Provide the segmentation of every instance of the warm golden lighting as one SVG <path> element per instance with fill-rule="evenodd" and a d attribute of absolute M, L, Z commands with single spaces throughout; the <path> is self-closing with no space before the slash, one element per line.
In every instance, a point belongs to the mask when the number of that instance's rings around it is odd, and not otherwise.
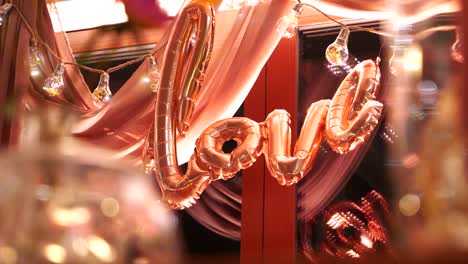
<path fill-rule="evenodd" d="M 82 238 L 76 238 L 78 239 L 74 239 L 72 243 L 72 248 L 76 255 L 83 257 L 87 256 L 88 254 L 88 245 L 86 240 Z"/>
<path fill-rule="evenodd" d="M 332 229 L 336 229 L 343 225 L 346 221 L 346 220 L 340 213 L 336 213 L 331 216 L 327 223 L 328 227 L 329 225 Z"/>
<path fill-rule="evenodd" d="M 65 69 L 63 63 L 59 63 L 56 67 L 52 75 L 49 76 L 45 81 L 42 89 L 48 94 L 51 96 L 59 96 L 62 92 L 64 85 L 63 77 Z"/>
<path fill-rule="evenodd" d="M 346 252 L 347 255 L 353 258 L 358 258 L 361 256 L 353 250 L 350 250 Z"/>
<path fill-rule="evenodd" d="M 184 1 L 182 0 L 159 0 L 158 3 L 159 1 L 160 8 L 166 12 L 168 16 L 176 16 L 182 5 Z"/>
<path fill-rule="evenodd" d="M 64 263 L 66 259 L 66 253 L 65 249 L 61 246 L 56 244 L 49 244 L 44 247 L 43 253 L 46 259 L 53 263 Z"/>
<path fill-rule="evenodd" d="M 419 211 L 421 203 L 419 196 L 414 194 L 405 194 L 399 201 L 398 206 L 399 204 L 399 209 L 402 214 L 406 216 L 412 216 L 416 214 Z"/>
<path fill-rule="evenodd" d="M 89 210 L 85 208 L 81 207 L 75 207 L 73 208 L 54 208 L 50 210 L 51 218 L 56 225 L 65 226 L 69 226 L 86 224 L 90 220 L 91 216 Z"/>
<path fill-rule="evenodd" d="M 418 73 L 422 71 L 423 54 L 420 46 L 416 44 L 413 44 L 406 49 L 404 53 L 403 62 L 403 68 L 405 71 L 414 72 Z"/>
<path fill-rule="evenodd" d="M 349 57 L 349 53 L 347 45 L 348 45 L 348 40 L 350 32 L 347 28 L 342 28 L 336 40 L 331 44 L 327 47 L 325 55 L 326 55 L 326 58 L 330 64 L 335 65 L 342 65 L 346 63 Z"/>
<path fill-rule="evenodd" d="M 89 251 L 99 259 L 104 262 L 106 262 L 110 263 L 114 261 L 116 257 L 116 256 L 112 247 L 103 239 L 99 237 L 95 236 L 92 236 L 88 238 L 88 247 Z"/>
<path fill-rule="evenodd" d="M 118 212 L 119 214 L 119 209 L 120 209 L 118 201 L 112 198 L 106 198 L 102 200 L 100 205 L 102 213 L 106 216 L 111 218 L 117 216 Z"/>
<path fill-rule="evenodd" d="M 241 9 L 242 7 L 249 6 L 255 6 L 259 4 L 264 2 L 264 0 L 224 0 L 218 9 L 218 11 L 225 11 Z"/>
<path fill-rule="evenodd" d="M 93 94 L 96 103 L 99 105 L 102 103 L 108 103 L 112 97 L 112 93 L 109 86 L 109 75 L 106 73 L 102 73 L 97 87 L 94 89 Z"/>
<path fill-rule="evenodd" d="M 0 263 L 7 264 L 13 264 L 17 262 L 18 257 L 17 253 L 15 249 L 7 246 L 1 246 L 0 249 Z"/>
<path fill-rule="evenodd" d="M 361 235 L 361 244 L 367 247 L 367 248 L 371 248 L 373 247 L 373 243 L 371 239 L 367 236 L 365 235 Z"/>
<path fill-rule="evenodd" d="M 127 22 L 128 20 L 123 2 L 115 0 L 70 0 L 66 1 L 55 1 L 52 3 L 48 4 L 49 11 L 53 26 L 55 32 L 80 30 L 93 28 L 105 25 L 109 25 L 123 23 Z"/>

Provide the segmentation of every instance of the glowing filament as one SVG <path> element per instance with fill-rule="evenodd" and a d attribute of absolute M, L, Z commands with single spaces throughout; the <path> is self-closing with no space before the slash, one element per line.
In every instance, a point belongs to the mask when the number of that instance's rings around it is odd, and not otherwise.
<path fill-rule="evenodd" d="M 43 88 L 43 90 L 52 96 L 56 96 L 60 95 L 63 89 L 64 84 L 63 79 L 64 69 L 64 65 L 65 64 L 62 63 L 58 64 L 53 74 L 46 79 Z"/>
<path fill-rule="evenodd" d="M 301 14 L 303 10 L 303 6 L 300 4 L 296 4 L 289 14 L 283 17 L 278 21 L 277 25 L 277 29 L 280 34 L 283 34 L 283 38 L 291 38 L 296 35 L 296 34 L 298 30 L 299 20 L 300 14 Z"/>
<path fill-rule="evenodd" d="M 94 97 L 97 104 L 100 105 L 103 103 L 108 103 L 110 100 L 112 96 L 112 92 L 110 91 L 109 84 L 109 75 L 106 73 L 102 73 L 100 77 L 100 79 L 98 85 L 93 92 Z"/>
<path fill-rule="evenodd" d="M 326 48 L 326 58 L 330 64 L 335 65 L 342 65 L 346 63 L 348 59 L 349 55 L 348 47 L 347 47 L 349 35 L 350 31 L 346 28 L 342 28 L 336 40 Z"/>

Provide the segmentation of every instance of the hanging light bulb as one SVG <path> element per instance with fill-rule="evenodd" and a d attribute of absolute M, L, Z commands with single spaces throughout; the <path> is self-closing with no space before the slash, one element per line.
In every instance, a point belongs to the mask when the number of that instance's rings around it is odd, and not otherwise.
<path fill-rule="evenodd" d="M 37 39 L 33 38 L 31 41 L 29 58 L 30 66 L 30 72 L 31 76 L 38 76 L 41 72 L 40 67 L 41 63 L 41 59 L 38 46 L 38 42 Z"/>
<path fill-rule="evenodd" d="M 149 83 L 150 81 L 150 86 L 151 90 L 155 93 L 157 93 L 160 85 L 160 77 L 161 75 L 156 60 L 152 55 L 150 58 L 149 74 L 148 81 Z"/>
<path fill-rule="evenodd" d="M 109 75 L 105 72 L 101 74 L 100 79 L 98 85 L 93 92 L 94 97 L 98 104 L 105 103 L 109 102 L 112 96 L 112 93 L 109 88 Z"/>
<path fill-rule="evenodd" d="M 6 3 L 1 6 L 0 7 L 0 26 L 1 26 L 6 18 L 7 15 L 12 6 L 11 3 Z"/>
<path fill-rule="evenodd" d="M 349 29 L 345 28 L 342 28 L 338 36 L 334 42 L 327 47 L 326 52 L 326 58 L 330 64 L 335 65 L 341 65 L 347 62 L 349 55 L 348 47 L 347 47 L 349 35 L 350 33 Z"/>
<path fill-rule="evenodd" d="M 403 69 L 404 61 L 403 63 L 404 55 L 404 47 L 398 46 L 394 46 L 393 49 L 393 53 L 389 61 L 389 69 L 392 74 L 396 76 L 398 76 L 401 72 Z"/>
<path fill-rule="evenodd" d="M 63 79 L 64 69 L 64 65 L 63 63 L 59 63 L 56 68 L 52 75 L 48 77 L 45 81 L 43 88 L 43 90 L 47 92 L 49 95 L 53 96 L 57 96 L 61 94 L 64 84 Z"/>
<path fill-rule="evenodd" d="M 283 38 L 291 38 L 296 35 L 297 31 L 298 31 L 299 19 L 301 13 L 302 13 L 303 9 L 303 5 L 301 4 L 296 4 L 289 14 L 285 16 L 284 16 L 278 21 L 277 26 L 277 30 L 279 33 L 283 33 Z"/>
<path fill-rule="evenodd" d="M 464 37 L 462 32 L 457 27 L 456 34 L 456 39 L 454 43 L 451 48 L 451 55 L 452 59 L 456 61 L 456 62 L 463 63 L 464 61 L 463 51 L 464 41 L 463 42 Z"/>

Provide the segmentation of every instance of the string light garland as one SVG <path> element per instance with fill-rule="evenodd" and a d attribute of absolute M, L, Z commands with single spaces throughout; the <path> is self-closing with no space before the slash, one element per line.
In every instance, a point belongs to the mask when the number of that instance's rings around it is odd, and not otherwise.
<path fill-rule="evenodd" d="M 318 8 L 310 4 L 306 3 L 302 3 L 302 1 L 298 0 L 298 3 L 294 7 L 292 11 L 286 16 L 282 18 L 278 24 L 278 30 L 284 33 L 283 37 L 287 38 L 291 38 L 297 33 L 299 17 L 302 12 L 304 6 L 312 8 L 324 16 L 328 19 L 340 25 L 342 28 L 335 41 L 327 47 L 325 54 L 326 58 L 331 65 L 338 66 L 343 65 L 347 62 L 349 55 L 349 51 L 347 46 L 350 30 L 360 31 L 364 31 L 380 35 L 387 36 L 392 36 L 391 34 L 384 32 L 372 29 L 370 29 L 358 26 L 349 26 L 335 19 L 324 12 Z M 285 24 L 287 25 L 285 30 Z"/>
<path fill-rule="evenodd" d="M 154 57 L 151 56 L 149 59 L 150 59 L 149 64 L 149 72 L 148 77 L 145 78 L 145 82 L 151 83 L 150 84 L 150 88 L 153 93 L 157 93 L 160 85 L 160 79 L 161 75 L 157 62 Z"/>
<path fill-rule="evenodd" d="M 93 95 L 95 99 L 95 103 L 99 106 L 103 103 L 105 104 L 109 102 L 112 97 L 112 92 L 110 91 L 109 84 L 109 74 L 105 72 L 100 75 L 100 79 L 98 85 L 93 92 Z"/>
<path fill-rule="evenodd" d="M 341 65 L 345 64 L 348 60 L 349 55 L 349 51 L 347 46 L 350 32 L 348 28 L 342 28 L 338 36 L 334 42 L 327 47 L 325 55 L 326 55 L 326 58 L 330 64 L 335 65 Z"/>
<path fill-rule="evenodd" d="M 65 65 L 75 66 L 90 72 L 101 74 L 101 80 L 107 80 L 107 87 L 105 87 L 105 82 L 99 85 L 93 92 L 100 104 L 105 103 L 113 96 L 108 87 L 108 74 L 119 70 L 136 63 L 140 62 L 149 57 L 150 68 L 148 76 L 143 81 L 151 83 L 150 87 L 153 92 L 157 92 L 159 86 L 160 70 L 153 55 L 166 46 L 167 42 L 159 44 L 157 48 L 150 53 L 111 68 L 106 70 L 98 69 L 72 62 L 65 62 L 33 29 L 19 8 L 10 1 L 0 6 L 0 26 L 3 24 L 11 9 L 15 10 L 21 20 L 32 35 L 30 49 L 30 60 L 31 76 L 36 76 L 40 75 L 42 62 L 38 46 L 40 44 L 45 47 L 48 52 L 59 62 L 53 74 L 46 79 L 43 88 L 49 95 L 56 96 L 60 94 L 63 88 L 63 74 Z M 349 51 L 347 45 L 350 31 L 363 31 L 387 37 L 394 37 L 390 33 L 358 26 L 349 26 L 335 19 L 313 5 L 298 0 L 296 4 L 289 14 L 280 19 L 277 24 L 277 30 L 284 33 L 284 38 L 290 38 L 294 36 L 298 30 L 299 18 L 305 6 L 312 8 L 328 19 L 340 25 L 342 28 L 336 39 L 327 49 L 325 55 L 330 64 L 337 66 L 344 65 L 349 57 Z M 443 30 L 455 30 L 457 26 L 442 26 L 428 29 L 415 35 L 414 40 L 422 39 L 435 32 Z M 459 50 L 461 45 L 458 37 L 452 48 L 453 52 L 452 56 L 457 61 L 462 61 Z"/>
<path fill-rule="evenodd" d="M 63 76 L 64 72 L 64 65 L 63 63 L 59 63 L 56 67 L 52 75 L 47 78 L 44 83 L 43 90 L 48 94 L 51 96 L 57 96 L 61 94 L 64 86 Z"/>
<path fill-rule="evenodd" d="M 299 18 L 303 10 L 303 5 L 299 3 L 295 5 L 293 9 L 287 15 L 282 17 L 278 22 L 277 24 L 277 28 L 278 32 L 283 33 L 283 38 L 291 38 L 296 35 L 297 30 L 298 32 Z"/>
<path fill-rule="evenodd" d="M 0 6 L 0 26 L 2 25 L 8 14 L 11 9 L 15 10 L 21 20 L 32 35 L 30 47 L 30 56 L 29 60 L 30 64 L 30 73 L 32 77 L 40 75 L 41 71 L 40 66 L 42 62 L 41 56 L 39 50 L 39 44 L 45 47 L 48 52 L 59 62 L 54 71 L 45 81 L 42 89 L 50 96 L 57 96 L 62 93 L 63 85 L 63 75 L 65 66 L 69 65 L 78 67 L 89 72 L 101 74 L 100 81 L 97 88 L 93 92 L 97 104 L 100 105 L 109 101 L 112 95 L 108 86 L 110 73 L 120 70 L 128 66 L 142 61 L 148 57 L 152 58 L 155 62 L 153 55 L 166 46 L 166 43 L 160 43 L 157 48 L 150 53 L 116 66 L 110 68 L 106 70 L 98 69 L 76 63 L 77 62 L 65 62 L 33 29 L 20 9 L 15 5 L 9 2 Z M 155 73 L 154 67 L 158 67 L 157 63 L 153 65 L 153 71 Z M 152 81 L 154 83 L 158 81 L 153 78 Z M 153 74 L 153 76 L 160 76 L 160 74 Z"/>

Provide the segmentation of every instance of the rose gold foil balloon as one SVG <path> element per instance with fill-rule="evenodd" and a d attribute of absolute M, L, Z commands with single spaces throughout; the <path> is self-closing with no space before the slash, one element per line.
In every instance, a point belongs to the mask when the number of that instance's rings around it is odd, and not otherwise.
<path fill-rule="evenodd" d="M 232 177 L 240 170 L 250 167 L 256 160 L 261 153 L 262 147 L 262 137 L 258 123 L 247 118 L 233 118 L 224 120 L 217 122 L 204 131 L 197 141 L 197 154 L 199 159 L 203 164 L 202 166 L 206 168 L 212 173 L 214 179 L 222 179 L 226 180 Z M 238 145 L 230 154 L 224 153 L 222 150 L 223 143 L 230 140 L 235 140 Z"/>
<path fill-rule="evenodd" d="M 380 102 L 374 100 L 379 86 L 380 76 L 380 72 L 376 64 L 372 60 L 367 60 L 357 65 L 351 73 L 350 72 L 338 89 L 331 103 L 327 117 L 326 130 L 325 132 L 327 141 L 331 148 L 338 153 L 342 154 L 354 149 L 366 140 L 377 124 L 380 117 L 383 106 Z"/>
<path fill-rule="evenodd" d="M 272 176 L 276 178 L 281 185 L 291 185 L 296 183 L 303 178 L 304 173 L 310 170 L 323 138 L 323 133 L 330 100 L 323 100 L 313 104 L 309 107 L 301 133 L 295 147 L 293 156 L 290 151 L 291 141 L 290 114 L 283 110 L 276 110 L 269 114 L 264 124 L 266 141 L 265 144 L 265 154 L 267 162 L 267 166 Z"/>
<path fill-rule="evenodd" d="M 373 100 L 379 81 L 379 72 L 376 65 L 371 61 L 365 61 L 357 66 L 354 72 L 344 80 L 333 100 L 324 100 L 314 103 L 309 107 L 302 130 L 295 146 L 294 153 L 291 154 L 291 134 L 289 113 L 283 110 L 276 110 L 269 114 L 265 121 L 260 124 L 247 118 L 231 118 L 218 121 L 203 131 L 196 143 L 195 152 L 190 159 L 185 175 L 181 174 L 177 165 L 174 126 L 176 119 L 168 109 L 174 108 L 170 86 L 161 86 L 157 104 L 158 111 L 155 130 L 155 164 L 156 172 L 163 195 L 163 199 L 176 209 L 181 209 L 191 206 L 211 181 L 232 178 L 239 170 L 249 168 L 263 152 L 266 157 L 268 169 L 281 185 L 291 185 L 296 183 L 311 169 L 319 148 L 325 136 L 327 124 L 339 124 L 333 120 L 340 119 L 346 125 L 353 123 L 352 129 L 348 129 L 344 133 L 332 126 L 329 131 L 334 141 L 328 141 L 342 149 L 345 145 L 347 151 L 363 142 L 374 128 L 380 116 L 381 104 Z M 234 139 L 238 145 L 230 154 L 222 151 L 223 143 Z M 152 156 L 144 153 L 146 167 L 151 166 Z M 145 146 L 146 152 L 152 148 L 148 146 L 152 141 L 147 139 Z M 162 83 L 170 81 L 164 75 Z M 351 116 L 351 122 L 346 119 Z"/>
<path fill-rule="evenodd" d="M 181 208 L 181 206 L 188 207 L 209 182 L 210 174 L 206 171 L 200 170 L 193 156 L 189 162 L 189 167 L 186 175 L 182 175 L 178 167 L 176 147 L 176 127 L 182 135 L 188 127 L 188 121 L 191 117 L 200 87 L 211 53 L 214 30 L 214 10 L 211 1 L 193 0 L 182 9 L 177 17 L 165 51 L 161 76 L 161 85 L 157 97 L 155 123 L 155 164 L 157 177 L 165 200 L 174 207 Z M 194 37 L 191 42 L 192 34 Z"/>

